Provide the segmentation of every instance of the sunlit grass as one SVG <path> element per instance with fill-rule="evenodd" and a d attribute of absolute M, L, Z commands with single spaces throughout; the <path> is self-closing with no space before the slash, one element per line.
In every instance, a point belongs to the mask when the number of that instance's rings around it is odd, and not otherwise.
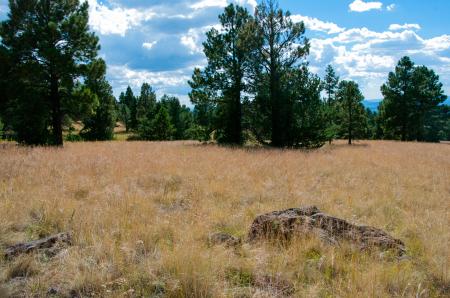
<path fill-rule="evenodd" d="M 137 142 L 69 143 L 63 149 L 45 148 L 24 148 L 5 143 L 1 148 L 0 165 L 0 244 L 2 248 L 10 244 L 64 231 L 73 231 L 75 244 L 51 259 L 37 253 L 12 261 L 0 260 L 1 282 L 11 291 L 23 296 L 45 296 L 49 288 L 56 286 L 62 295 L 100 296 L 221 297 L 270 297 L 276 295 L 276 285 L 265 286 L 257 281 L 266 276 L 277 278 L 275 283 L 285 281 L 294 288 L 293 296 L 308 297 L 378 297 L 401 296 L 436 297 L 449 295 L 450 226 L 450 145 L 363 141 L 352 147 L 340 143 L 310 152 L 263 149 L 233 149 L 188 142 L 154 143 Z M 327 213 L 347 219 L 351 222 L 376 226 L 405 241 L 409 258 L 399 261 L 394 258 L 380 258 L 379 252 L 359 252 L 344 244 L 340 247 L 330 247 L 313 238 L 295 240 L 287 246 L 262 243 L 253 245 L 245 243 L 236 249 L 209 245 L 207 238 L 211 232 L 224 232 L 244 238 L 253 219 L 257 214 L 303 205 L 314 205 Z"/>

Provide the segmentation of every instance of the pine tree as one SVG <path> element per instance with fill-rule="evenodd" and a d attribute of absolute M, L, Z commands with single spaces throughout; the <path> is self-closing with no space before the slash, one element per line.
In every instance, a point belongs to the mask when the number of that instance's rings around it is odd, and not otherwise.
<path fill-rule="evenodd" d="M 50 143 L 59 146 L 63 145 L 62 123 L 64 115 L 70 115 L 75 102 L 71 94 L 77 79 L 85 75 L 86 66 L 96 58 L 98 49 L 98 39 L 95 34 L 89 31 L 88 3 L 75 0 L 17 0 L 9 2 L 10 12 L 6 21 L 2 22 L 0 31 L 1 43 L 8 53 L 8 59 L 11 63 L 11 71 L 8 80 L 15 85 L 13 93 L 14 97 L 8 99 L 8 106 L 14 110 L 12 123 L 18 135 L 19 141 L 31 144 L 37 144 Z M 91 98 L 92 104 L 95 99 Z"/>
<path fill-rule="evenodd" d="M 367 120 L 364 107 L 362 101 L 364 98 L 357 84 L 353 81 L 341 81 L 337 93 L 337 99 L 339 103 L 340 132 L 341 136 L 346 137 L 351 146 L 353 139 L 363 136 L 366 130 L 367 124 Z"/>
<path fill-rule="evenodd" d="M 382 122 L 384 133 L 386 138 L 400 139 L 403 141 L 408 141 L 417 140 L 422 141 L 426 140 L 425 136 L 426 130 L 426 118 L 428 113 L 445 101 L 446 97 L 443 91 L 443 85 L 439 81 L 439 77 L 431 70 L 424 66 L 416 66 L 409 57 L 403 57 L 399 62 L 394 72 L 389 73 L 388 81 L 380 88 L 384 97 L 380 107 L 380 117 Z"/>
<path fill-rule="evenodd" d="M 319 77 L 310 73 L 305 65 L 303 67 L 291 71 L 288 82 L 287 90 L 290 90 L 289 97 L 292 101 L 292 125 L 289 130 L 291 134 L 288 139 L 292 141 L 286 145 L 295 147 L 312 148 L 318 148 L 322 146 L 327 139 L 326 130 L 325 106 L 321 98 L 322 83 Z"/>
<path fill-rule="evenodd" d="M 339 82 L 339 78 L 336 74 L 335 71 L 331 65 L 328 65 L 325 71 L 325 75 L 323 83 L 323 87 L 326 94 L 325 100 L 326 104 L 324 108 L 325 110 L 325 116 L 327 124 L 326 133 L 330 145 L 332 141 L 336 136 L 339 128 L 336 122 L 337 118 L 336 93 Z"/>
<path fill-rule="evenodd" d="M 98 105 L 95 109 L 93 114 L 83 119 L 84 127 L 80 134 L 85 140 L 101 141 L 112 140 L 114 136 L 114 130 L 117 117 L 115 111 L 115 99 L 113 95 L 112 88 L 105 78 L 106 68 L 106 63 L 101 59 L 99 59 L 91 64 L 89 68 L 87 78 L 84 83 L 89 90 L 97 97 Z"/>
<path fill-rule="evenodd" d="M 170 117 L 166 108 L 162 104 L 158 103 L 157 107 L 157 111 L 153 119 L 147 117 L 143 119 L 139 127 L 138 131 L 140 138 L 144 140 L 157 141 L 171 140 L 175 130 L 170 120 Z"/>
<path fill-rule="evenodd" d="M 140 95 L 137 101 L 136 113 L 136 117 L 138 125 L 143 119 L 148 118 L 154 118 L 156 114 L 156 103 L 157 105 L 156 93 L 148 83 L 143 83 Z"/>
<path fill-rule="evenodd" d="M 215 105 L 219 112 L 217 115 L 216 130 L 219 142 L 235 144 L 241 144 L 243 140 L 242 135 L 242 93 L 245 88 L 244 80 L 249 63 L 249 58 L 250 48 L 243 38 L 244 29 L 251 19 L 250 15 L 246 9 L 242 7 L 230 4 L 219 17 L 222 26 L 220 30 L 213 28 L 206 34 L 207 40 L 203 43 L 205 53 L 208 63 L 204 71 L 195 70 L 192 79 L 189 83 L 192 89 L 190 96 L 191 102 L 197 105 L 207 101 Z"/>
<path fill-rule="evenodd" d="M 137 113 L 137 100 L 133 93 L 133 91 L 129 85 L 124 93 L 122 92 L 119 98 L 119 102 L 121 118 L 124 123 L 127 132 L 131 130 L 135 130 L 138 126 Z"/>
<path fill-rule="evenodd" d="M 174 132 L 173 137 L 176 140 L 182 140 L 188 138 L 186 131 L 190 129 L 193 123 L 193 119 L 192 112 L 185 105 L 181 105 L 179 99 L 176 97 L 165 95 L 161 98 L 161 104 L 165 107 L 168 112 L 171 122 L 174 128 Z"/>
<path fill-rule="evenodd" d="M 257 94 L 255 104 L 256 108 L 262 109 L 254 112 L 256 116 L 271 120 L 269 126 L 271 137 L 271 145 L 277 147 L 283 147 L 293 142 L 287 137 L 292 134 L 288 131 L 292 124 L 292 101 L 287 97 L 286 92 L 282 85 L 283 77 L 285 74 L 289 73 L 289 69 L 297 65 L 309 52 L 309 45 L 308 40 L 304 37 L 305 27 L 303 22 L 295 23 L 291 20 L 289 12 L 285 12 L 278 8 L 278 4 L 276 0 L 264 0 L 257 7 L 255 13 L 255 21 L 253 26 L 249 26 L 249 31 L 254 33 L 253 39 L 255 52 L 253 56 L 254 69 L 256 73 L 254 75 Z M 260 120 L 255 121 L 264 123 Z"/>

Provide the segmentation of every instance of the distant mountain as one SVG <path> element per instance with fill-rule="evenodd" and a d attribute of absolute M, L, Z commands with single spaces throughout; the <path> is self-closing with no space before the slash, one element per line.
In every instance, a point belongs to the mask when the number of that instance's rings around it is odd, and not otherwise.
<path fill-rule="evenodd" d="M 379 105 L 381 101 L 382 100 L 364 100 L 363 103 L 364 106 L 369 109 L 373 112 L 377 112 L 378 110 Z"/>
<path fill-rule="evenodd" d="M 364 100 L 363 103 L 364 106 L 369 109 L 373 112 L 377 112 L 380 104 L 381 103 L 381 99 L 376 99 L 372 100 Z M 448 99 L 442 104 L 449 105 L 450 105 L 450 99 Z"/>

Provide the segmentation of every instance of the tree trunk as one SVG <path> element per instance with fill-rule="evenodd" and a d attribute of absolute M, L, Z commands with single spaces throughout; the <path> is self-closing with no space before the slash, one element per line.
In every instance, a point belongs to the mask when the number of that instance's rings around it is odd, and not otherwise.
<path fill-rule="evenodd" d="M 349 106 L 349 116 L 348 133 L 348 144 L 351 145 L 352 145 L 352 128 L 353 123 L 352 122 L 352 106 L 350 101 Z"/>
<path fill-rule="evenodd" d="M 233 138 L 233 143 L 238 144 L 242 144 L 242 116 L 241 95 L 241 86 L 240 77 L 239 80 L 236 84 L 234 98 L 234 118 L 232 138 Z"/>
<path fill-rule="evenodd" d="M 50 80 L 51 80 L 50 85 L 50 97 L 52 109 L 52 124 L 53 132 L 52 130 L 53 137 L 53 141 L 54 145 L 59 146 L 63 146 L 62 122 L 62 117 L 60 97 L 58 87 L 58 77 L 52 72 Z"/>
<path fill-rule="evenodd" d="M 271 80 L 270 85 L 270 93 L 271 109 L 272 113 L 271 118 L 272 123 L 271 140 L 272 146 L 277 147 L 282 147 L 283 145 L 280 124 L 280 101 L 278 89 L 278 84 L 276 76 L 276 70 L 273 70 L 270 79 Z"/>

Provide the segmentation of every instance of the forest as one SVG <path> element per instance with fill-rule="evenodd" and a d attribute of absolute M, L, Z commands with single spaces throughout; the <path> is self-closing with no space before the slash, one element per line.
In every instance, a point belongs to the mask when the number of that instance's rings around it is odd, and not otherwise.
<path fill-rule="evenodd" d="M 436 142 L 450 139 L 450 107 L 443 104 L 446 99 L 439 77 L 432 69 L 416 64 L 407 57 L 402 58 L 381 88 L 383 99 L 377 112 L 372 112 L 362 105 L 364 98 L 357 82 L 341 80 L 331 64 L 327 67 L 325 78 L 320 78 L 308 69 L 308 55 L 310 47 L 303 22 L 293 23 L 288 12 L 281 9 L 276 1 L 262 1 L 253 14 L 243 7 L 231 4 L 219 15 L 220 29 L 210 29 L 202 46 L 208 63 L 203 69 L 195 69 L 189 82 L 191 106 L 182 105 L 177 98 L 166 95 L 159 99 L 150 85 L 144 82 L 139 95 L 128 88 L 116 99 L 106 78 L 107 63 L 99 57 L 99 39 L 89 28 L 88 2 L 62 1 L 10 1 L 10 12 L 7 20 L 1 23 L 0 62 L 0 83 L 2 96 L 0 101 L 1 133 L 4 138 L 31 145 L 62 145 L 64 140 L 92 141 L 113 140 L 116 123 L 121 122 L 134 140 L 176 140 L 189 139 L 205 141 L 213 140 L 223 144 L 241 145 L 246 143 L 295 148 L 317 148 L 334 139 L 377 139 Z M 81 132 L 73 133 L 72 122 L 82 122 Z"/>

